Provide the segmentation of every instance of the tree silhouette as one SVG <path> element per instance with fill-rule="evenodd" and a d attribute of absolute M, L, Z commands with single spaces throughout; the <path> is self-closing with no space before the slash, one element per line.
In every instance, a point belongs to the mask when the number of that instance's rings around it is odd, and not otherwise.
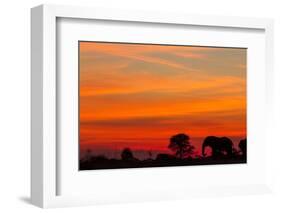
<path fill-rule="evenodd" d="M 191 145 L 189 141 L 190 137 L 187 135 L 183 133 L 181 133 L 176 135 L 175 135 L 170 138 L 170 143 L 168 147 L 170 149 L 174 152 L 175 152 L 175 155 L 181 159 L 183 159 L 184 156 L 187 155 L 189 156 L 194 153 L 194 146 Z"/>
<path fill-rule="evenodd" d="M 131 160 L 135 159 L 134 158 L 133 154 L 130 148 L 124 148 L 121 154 L 121 159 L 126 161 Z"/>

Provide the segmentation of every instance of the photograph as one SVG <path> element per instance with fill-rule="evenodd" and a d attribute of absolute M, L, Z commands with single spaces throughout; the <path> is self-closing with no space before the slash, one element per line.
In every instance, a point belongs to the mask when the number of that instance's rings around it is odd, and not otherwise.
<path fill-rule="evenodd" d="M 129 43 L 93 41 L 78 41 L 78 67 L 79 101 L 78 122 L 79 170 L 117 169 L 134 168 L 208 165 L 223 164 L 234 164 L 247 163 L 247 48 L 185 45 Z"/>

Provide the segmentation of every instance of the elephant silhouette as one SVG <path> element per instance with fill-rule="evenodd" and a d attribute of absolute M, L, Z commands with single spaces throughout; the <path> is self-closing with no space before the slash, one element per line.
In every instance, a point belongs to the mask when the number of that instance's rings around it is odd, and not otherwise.
<path fill-rule="evenodd" d="M 247 148 L 247 139 L 246 138 L 242 140 L 240 140 L 239 145 L 238 145 L 243 156 L 246 156 Z"/>
<path fill-rule="evenodd" d="M 223 156 L 225 156 L 225 155 L 229 157 L 232 156 L 233 148 L 233 144 L 231 140 L 229 138 L 225 137 L 223 137 L 209 136 L 205 138 L 202 145 L 202 155 L 205 156 L 206 156 L 205 152 L 205 148 L 209 146 L 212 150 L 212 157 L 215 158 Z M 225 153 L 227 154 L 224 154 Z"/>

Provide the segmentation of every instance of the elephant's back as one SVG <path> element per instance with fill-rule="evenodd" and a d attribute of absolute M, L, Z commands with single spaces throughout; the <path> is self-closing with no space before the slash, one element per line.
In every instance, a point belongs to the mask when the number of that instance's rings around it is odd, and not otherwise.
<path fill-rule="evenodd" d="M 218 137 L 214 136 L 207 136 L 204 140 L 204 142 L 217 141 L 218 139 Z"/>
<path fill-rule="evenodd" d="M 227 137 L 222 137 L 221 140 L 223 143 L 228 144 L 232 146 L 233 146 L 233 143 L 231 139 Z"/>

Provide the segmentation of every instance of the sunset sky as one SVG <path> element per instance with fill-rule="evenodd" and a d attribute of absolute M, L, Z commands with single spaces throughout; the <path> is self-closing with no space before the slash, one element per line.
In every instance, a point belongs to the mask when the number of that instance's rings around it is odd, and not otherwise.
<path fill-rule="evenodd" d="M 241 139 L 246 137 L 246 49 L 230 48 L 218 48 L 187 46 L 148 45 L 134 44 L 83 42 L 79 42 L 80 62 L 80 149 L 81 153 L 90 148 L 94 154 L 101 154 L 111 157 L 119 157 L 121 149 L 129 146 L 135 153 L 144 156 L 149 150 L 155 154 L 168 151 L 169 138 L 178 133 L 185 133 L 189 135 L 192 143 L 200 153 L 202 140 L 209 135 L 230 137 L 235 144 Z"/>

